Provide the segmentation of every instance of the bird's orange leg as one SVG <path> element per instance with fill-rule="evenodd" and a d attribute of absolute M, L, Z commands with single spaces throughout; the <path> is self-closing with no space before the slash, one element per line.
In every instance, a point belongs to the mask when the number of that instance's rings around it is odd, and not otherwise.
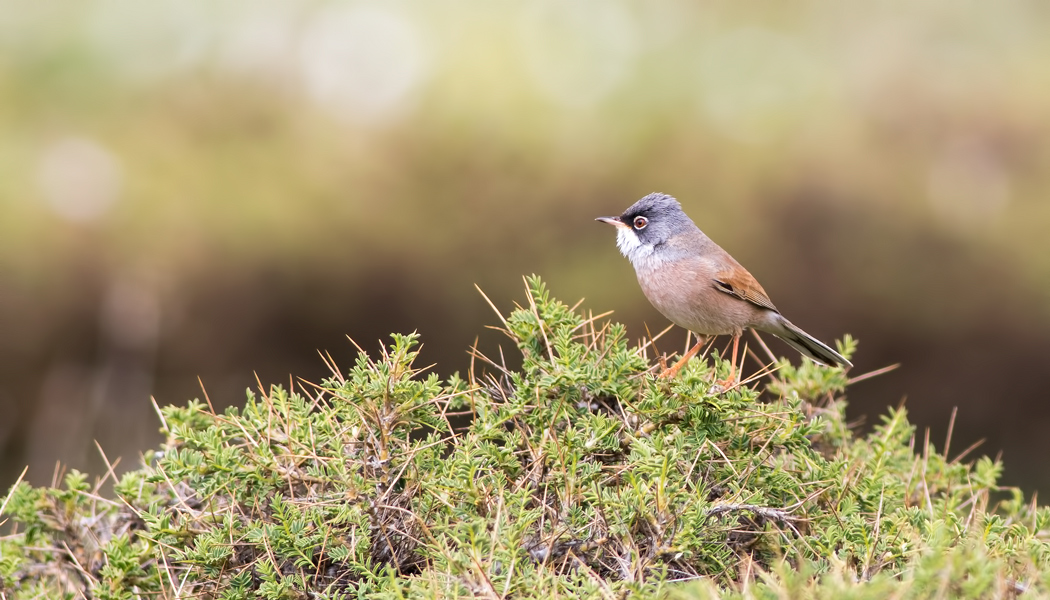
<path fill-rule="evenodd" d="M 733 382 L 736 378 L 736 359 L 740 335 L 739 333 L 733 336 L 733 347 L 731 357 L 731 368 L 729 378 L 729 383 Z"/>
<path fill-rule="evenodd" d="M 705 339 L 702 337 L 698 337 L 697 343 L 673 366 L 664 370 L 659 376 L 661 378 L 670 379 L 676 376 L 678 372 L 690 359 L 694 357 L 705 343 Z"/>
<path fill-rule="evenodd" d="M 731 357 L 730 373 L 727 379 L 718 381 L 715 383 L 723 388 L 727 388 L 733 385 L 736 381 L 736 357 L 738 349 L 740 334 L 735 334 L 733 337 L 733 343 Z"/>

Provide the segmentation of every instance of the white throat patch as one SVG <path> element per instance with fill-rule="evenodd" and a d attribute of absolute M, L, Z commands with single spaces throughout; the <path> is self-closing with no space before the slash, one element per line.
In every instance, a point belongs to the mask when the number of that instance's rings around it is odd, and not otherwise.
<path fill-rule="evenodd" d="M 620 251 L 632 264 L 636 269 L 641 265 L 655 261 L 654 252 L 654 246 L 645 244 L 639 240 L 638 236 L 632 229 L 626 228 L 617 228 L 617 246 Z"/>

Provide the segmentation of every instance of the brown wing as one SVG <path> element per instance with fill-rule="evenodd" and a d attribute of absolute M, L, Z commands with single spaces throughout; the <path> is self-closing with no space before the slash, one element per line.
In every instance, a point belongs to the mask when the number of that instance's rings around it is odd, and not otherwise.
<path fill-rule="evenodd" d="M 721 291 L 751 303 L 760 307 L 779 312 L 768 297 L 765 291 L 753 276 L 742 267 L 738 267 L 734 269 L 721 270 L 714 278 L 715 288 Z"/>

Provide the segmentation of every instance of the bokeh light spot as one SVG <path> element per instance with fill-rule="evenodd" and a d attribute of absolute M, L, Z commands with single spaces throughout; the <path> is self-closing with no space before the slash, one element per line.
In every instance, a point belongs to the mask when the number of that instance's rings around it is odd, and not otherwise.
<path fill-rule="evenodd" d="M 75 222 L 88 222 L 96 220 L 105 215 L 115 203 L 120 193 L 123 181 L 123 172 L 118 160 L 112 153 L 96 142 L 83 138 L 71 137 L 56 141 L 44 150 L 39 160 L 37 172 L 37 183 L 50 209 L 62 218 Z"/>
<path fill-rule="evenodd" d="M 422 82 L 426 74 L 423 42 L 417 29 L 408 18 L 387 8 L 369 6 L 337 7 L 321 10 L 312 17 L 305 28 L 299 49 L 300 64 L 309 95 L 317 102 L 347 116 L 369 118 L 389 116 L 402 107 L 411 94 Z"/>
<path fill-rule="evenodd" d="M 635 21 L 621 3 L 607 0 L 587 0 L 579 2 L 560 2 L 556 0 L 529 4 L 522 17 L 519 31 L 528 69 L 543 94 L 560 105 L 572 108 L 588 107 L 603 99 L 626 79 L 634 66 L 639 44 Z"/>

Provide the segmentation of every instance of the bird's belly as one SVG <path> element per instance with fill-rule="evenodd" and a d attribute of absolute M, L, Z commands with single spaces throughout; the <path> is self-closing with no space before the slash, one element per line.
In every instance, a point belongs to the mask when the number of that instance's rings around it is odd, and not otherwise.
<path fill-rule="evenodd" d="M 675 324 L 701 335 L 717 335 L 738 334 L 753 322 L 754 312 L 747 303 L 715 289 L 712 279 L 705 274 L 694 271 L 684 271 L 668 265 L 636 271 L 638 280 L 644 294 L 657 310 Z"/>

